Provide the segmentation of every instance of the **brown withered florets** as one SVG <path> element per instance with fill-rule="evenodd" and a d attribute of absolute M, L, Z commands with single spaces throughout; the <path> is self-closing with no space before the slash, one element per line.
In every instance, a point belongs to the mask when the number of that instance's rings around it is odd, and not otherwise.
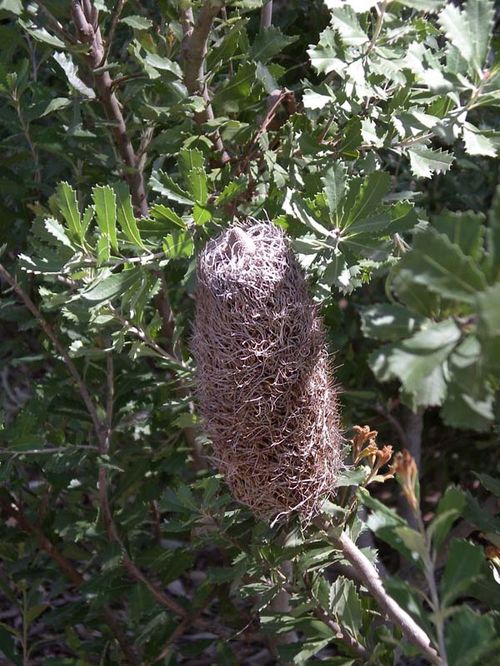
<path fill-rule="evenodd" d="M 236 499 L 247 505 L 260 517 L 269 520 L 296 512 L 308 520 L 318 511 L 322 498 L 332 492 L 341 463 L 342 436 L 339 429 L 339 409 L 331 375 L 322 322 L 308 292 L 307 285 L 299 266 L 281 230 L 273 224 L 256 222 L 229 229 L 208 243 L 198 259 L 198 288 L 193 350 L 197 363 L 197 396 L 204 427 L 212 442 L 214 460 Z"/>

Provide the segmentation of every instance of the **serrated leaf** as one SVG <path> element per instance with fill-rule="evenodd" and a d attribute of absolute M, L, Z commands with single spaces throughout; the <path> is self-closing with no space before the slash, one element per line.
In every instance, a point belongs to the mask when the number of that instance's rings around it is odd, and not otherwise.
<path fill-rule="evenodd" d="M 448 3 L 439 16 L 439 23 L 446 36 L 459 51 L 468 62 L 472 56 L 472 46 L 466 14 L 452 3 Z"/>
<path fill-rule="evenodd" d="M 467 0 L 465 7 L 465 11 L 468 28 L 468 37 L 471 47 L 471 60 L 477 72 L 481 72 L 485 63 L 487 55 L 493 27 L 494 11 L 494 4 L 493 0 Z"/>
<path fill-rule="evenodd" d="M 151 188 L 155 191 L 173 201 L 187 205 L 191 205 L 194 203 L 193 199 L 189 197 L 189 194 L 182 189 L 170 176 L 163 171 L 159 170 L 152 175 L 149 182 Z"/>
<path fill-rule="evenodd" d="M 497 279 L 500 273 L 500 184 L 496 190 L 490 210 L 488 218 L 489 224 L 487 232 L 488 262 L 490 268 L 492 279 Z"/>
<path fill-rule="evenodd" d="M 112 249 L 118 252 L 118 247 L 116 229 L 117 214 L 116 205 L 116 196 L 114 190 L 109 186 L 95 186 L 92 191 L 96 217 L 97 217 L 97 222 L 102 234 L 106 235 L 109 239 Z"/>
<path fill-rule="evenodd" d="M 302 100 L 305 109 L 321 109 L 330 104 L 334 101 L 334 97 L 329 95 L 324 95 L 310 89 L 305 89 Z"/>
<path fill-rule="evenodd" d="M 403 342 L 384 346 L 371 355 L 369 363 L 376 377 L 381 381 L 387 381 L 396 378 L 401 381 L 404 394 L 413 409 L 422 406 L 441 405 L 446 396 L 446 383 L 443 366 L 445 362 L 460 338 L 460 330 L 452 320 L 442 322 L 430 325 Z"/>
<path fill-rule="evenodd" d="M 433 228 L 427 228 L 425 231 L 415 234 L 413 248 L 403 256 L 397 269 L 407 271 L 414 283 L 423 285 L 428 289 L 442 296 L 473 304 L 478 293 L 484 289 L 486 285 L 485 276 L 472 259 L 464 254 L 458 245 L 453 244 L 447 236 L 437 233 Z"/>
<path fill-rule="evenodd" d="M 485 489 L 492 493 L 498 498 L 500 498 L 500 478 L 496 478 L 487 474 L 473 473 L 479 480 Z"/>
<path fill-rule="evenodd" d="M 46 218 L 44 221 L 44 225 L 46 229 L 54 238 L 67 247 L 72 248 L 73 246 L 70 240 L 66 234 L 64 228 L 56 219 L 52 218 Z"/>
<path fill-rule="evenodd" d="M 470 155 L 478 155 L 492 157 L 496 157 L 497 153 L 494 143 L 489 138 L 483 134 L 475 127 L 469 123 L 465 123 L 463 129 L 463 136 L 466 152 Z"/>
<path fill-rule="evenodd" d="M 294 217 L 308 227 L 312 229 L 321 236 L 329 236 L 330 232 L 327 228 L 323 226 L 312 209 L 297 192 L 288 189 L 283 206 L 283 210 L 288 214 Z"/>
<path fill-rule="evenodd" d="M 443 575 L 440 584 L 441 595 L 443 605 L 451 605 L 456 598 L 464 594 L 475 578 L 480 574 L 484 558 L 482 549 L 464 540 L 453 540 L 450 546 Z"/>
<path fill-rule="evenodd" d="M 429 324 L 429 320 L 414 314 L 408 310 L 400 306 L 389 304 L 376 304 L 376 305 L 365 307 L 360 310 L 362 330 L 365 336 L 376 339 L 386 341 L 393 341 L 405 338 L 413 334 L 420 328 Z"/>
<path fill-rule="evenodd" d="M 125 24 L 134 29 L 139 30 L 147 30 L 151 28 L 153 24 L 151 20 L 145 17 L 137 15 L 130 15 L 123 18 L 119 21 Z"/>
<path fill-rule="evenodd" d="M 279 28 L 272 25 L 258 33 L 250 49 L 250 58 L 255 61 L 265 63 L 279 53 L 285 48 L 296 41 L 299 37 L 284 35 Z"/>
<path fill-rule="evenodd" d="M 487 656 L 492 650 L 498 653 L 499 643 L 493 617 L 486 615 L 481 615 L 472 610 L 469 606 L 463 605 L 452 616 L 446 629 L 445 640 L 448 659 L 449 664 L 455 666 L 477 666 L 479 661 L 483 656 Z"/>
<path fill-rule="evenodd" d="M 477 297 L 477 309 L 479 317 L 478 328 L 478 335 L 484 352 L 486 356 L 486 365 L 491 371 L 500 368 L 500 282 L 488 288 Z"/>
<path fill-rule="evenodd" d="M 212 215 L 209 209 L 201 205 L 197 201 L 193 208 L 193 218 L 196 225 L 200 226 L 205 224 L 212 219 Z"/>
<path fill-rule="evenodd" d="M 76 193 L 67 182 L 60 182 L 56 189 L 56 200 L 59 208 L 68 226 L 70 233 L 79 240 L 83 240 L 83 231 L 76 197 Z"/>
<path fill-rule="evenodd" d="M 355 12 L 350 6 L 344 6 L 340 8 L 332 11 L 332 17 L 331 21 L 333 26 L 339 31 L 345 44 L 349 46 L 360 46 L 368 42 L 368 37 L 362 29 Z"/>
<path fill-rule="evenodd" d="M 410 159 L 410 163 L 413 174 L 417 177 L 430 178 L 433 173 L 444 173 L 449 170 L 454 160 L 454 156 L 450 153 L 437 149 L 432 149 L 424 145 L 416 145 L 408 149 L 408 154 Z"/>
<path fill-rule="evenodd" d="M 307 52 L 309 56 L 312 65 L 317 72 L 327 74 L 333 71 L 342 72 L 346 67 L 346 63 L 339 57 L 337 57 L 337 49 L 335 43 L 335 30 L 329 27 L 324 30 L 320 35 L 320 39 L 317 45 L 311 45 Z"/>
<path fill-rule="evenodd" d="M 108 274 L 107 276 L 92 283 L 81 295 L 84 300 L 91 301 L 95 304 L 111 300 L 121 295 L 135 283 L 140 277 L 141 272 L 139 268 L 132 268 L 134 269 L 125 270 L 119 273 Z"/>
<path fill-rule="evenodd" d="M 416 554 L 421 557 L 424 557 L 426 553 L 426 546 L 424 538 L 419 532 L 409 527 L 403 526 L 405 527 L 396 527 L 394 531 L 401 539 L 409 551 Z"/>
<path fill-rule="evenodd" d="M 362 621 L 362 609 L 361 602 L 353 582 L 341 576 L 339 576 L 331 586 L 329 594 L 329 610 L 337 616 L 340 622 L 350 630 L 354 636 L 358 636 Z"/>
<path fill-rule="evenodd" d="M 171 226 L 170 223 L 174 224 L 177 227 L 184 229 L 186 226 L 186 224 L 182 218 L 174 211 L 170 208 L 162 204 L 155 204 L 150 210 L 150 215 L 154 220 L 161 221 L 167 221 L 168 223 L 167 229 Z"/>
<path fill-rule="evenodd" d="M 132 205 L 130 192 L 125 184 L 117 184 L 115 187 L 115 192 L 117 196 L 117 217 L 119 225 L 129 241 L 138 247 L 145 249 L 144 245 L 141 238 L 135 217 Z"/>
<path fill-rule="evenodd" d="M 431 221 L 434 228 L 441 234 L 445 234 L 453 244 L 459 246 L 463 253 L 473 258 L 477 261 L 481 258 L 485 218 L 484 214 L 471 211 L 458 212 L 445 210 L 438 215 L 432 217 Z"/>
<path fill-rule="evenodd" d="M 345 190 L 346 169 L 343 163 L 339 161 L 335 163 L 333 167 L 329 168 L 321 179 L 323 184 L 328 207 L 331 213 L 335 213 L 339 207 L 340 203 L 344 196 Z"/>
<path fill-rule="evenodd" d="M 179 153 L 179 168 L 184 179 L 191 170 L 196 168 L 200 169 L 204 169 L 204 157 L 202 152 L 198 149 L 181 149 Z"/>
<path fill-rule="evenodd" d="M 88 99 L 95 99 L 96 96 L 94 90 L 86 85 L 78 76 L 77 69 L 70 55 L 63 52 L 56 52 L 53 56 L 54 60 L 58 63 L 63 70 L 71 87 Z"/>
<path fill-rule="evenodd" d="M 343 210 L 341 222 L 342 227 L 349 230 L 350 233 L 370 230 L 370 217 L 376 218 L 376 210 L 381 203 L 383 198 L 390 188 L 390 176 L 387 172 L 378 171 L 370 174 L 363 180 L 359 179 L 351 179 L 349 190 L 344 200 L 342 208 Z M 388 216 L 383 226 L 391 220 Z"/>
<path fill-rule="evenodd" d="M 208 197 L 207 177 L 203 168 L 192 168 L 186 176 L 186 185 L 189 193 L 196 203 L 203 205 L 207 203 Z"/>

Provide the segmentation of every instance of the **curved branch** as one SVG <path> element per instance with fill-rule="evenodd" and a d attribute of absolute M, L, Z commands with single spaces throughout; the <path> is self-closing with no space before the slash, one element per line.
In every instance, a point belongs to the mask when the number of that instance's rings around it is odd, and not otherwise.
<path fill-rule="evenodd" d="M 442 664 L 440 657 L 432 646 L 430 639 L 424 631 L 402 607 L 391 597 L 387 593 L 384 588 L 380 577 L 375 567 L 344 531 L 340 536 L 336 537 L 330 534 L 330 537 L 343 553 L 345 557 L 354 568 L 359 579 L 373 597 L 383 612 L 400 628 L 407 639 L 421 650 L 432 663 L 438 665 Z"/>

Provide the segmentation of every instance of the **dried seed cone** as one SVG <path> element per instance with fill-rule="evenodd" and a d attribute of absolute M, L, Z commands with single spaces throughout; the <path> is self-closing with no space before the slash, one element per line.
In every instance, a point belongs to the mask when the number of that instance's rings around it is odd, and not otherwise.
<path fill-rule="evenodd" d="M 297 262 L 280 229 L 270 223 L 255 223 L 229 229 L 208 243 L 198 259 L 198 288 L 193 350 L 197 363 L 197 391 L 199 407 L 206 432 L 212 440 L 213 458 L 236 499 L 250 507 L 256 515 L 268 521 L 296 511 L 308 520 L 317 512 L 322 499 L 332 491 L 341 462 L 342 437 L 339 428 L 339 410 L 331 377 L 322 323 L 308 292 L 306 283 Z"/>

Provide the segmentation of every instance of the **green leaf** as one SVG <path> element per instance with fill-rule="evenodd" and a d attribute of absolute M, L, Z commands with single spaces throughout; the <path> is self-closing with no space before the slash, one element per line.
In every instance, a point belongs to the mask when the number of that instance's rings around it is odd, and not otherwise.
<path fill-rule="evenodd" d="M 441 405 L 446 395 L 446 382 L 443 365 L 447 359 L 460 338 L 460 330 L 452 320 L 447 320 L 439 323 L 429 325 L 411 337 L 398 344 L 387 345 L 376 351 L 370 357 L 370 365 L 376 377 L 381 381 L 387 381 L 397 378 L 402 382 L 403 396 L 413 409 L 422 406 Z"/>
<path fill-rule="evenodd" d="M 323 184 L 327 202 L 329 209 L 332 214 L 336 212 L 345 193 L 346 170 L 345 165 L 339 161 L 334 164 L 334 166 L 329 168 L 321 179 Z"/>
<path fill-rule="evenodd" d="M 471 52 L 470 60 L 475 67 L 477 72 L 481 73 L 486 60 L 493 27 L 494 15 L 494 4 L 493 0 L 467 0 L 465 7 L 466 20 L 468 28 L 467 35 L 470 44 Z"/>
<path fill-rule="evenodd" d="M 449 170 L 454 160 L 454 156 L 450 153 L 437 149 L 432 149 L 424 145 L 416 145 L 408 149 L 408 154 L 410 159 L 410 163 L 413 174 L 417 177 L 430 178 L 433 173 L 444 173 Z"/>
<path fill-rule="evenodd" d="M 157 172 L 153 172 L 149 182 L 150 187 L 155 191 L 173 201 L 187 205 L 191 205 L 195 202 L 190 198 L 188 193 L 183 190 L 169 175 L 159 169 Z"/>
<path fill-rule="evenodd" d="M 432 226 L 441 234 L 445 234 L 453 244 L 459 246 L 463 253 L 477 260 L 481 258 L 485 218 L 484 214 L 471 211 L 459 212 L 454 212 L 445 210 L 438 215 L 432 217 Z"/>
<path fill-rule="evenodd" d="M 250 50 L 249 57 L 253 60 L 265 63 L 279 53 L 285 48 L 296 41 L 299 37 L 284 35 L 279 28 L 272 25 L 258 33 Z"/>
<path fill-rule="evenodd" d="M 495 478 L 487 474 L 473 473 L 479 480 L 483 486 L 486 489 L 500 499 L 500 478 Z"/>
<path fill-rule="evenodd" d="M 167 229 L 171 227 L 171 223 L 180 228 L 184 229 L 186 226 L 186 224 L 182 218 L 170 208 L 162 204 L 155 204 L 150 210 L 150 216 L 154 219 L 160 222 L 163 221 L 167 221 L 168 223 Z"/>
<path fill-rule="evenodd" d="M 467 61 L 471 61 L 473 50 L 473 46 L 465 13 L 452 3 L 448 3 L 439 16 L 439 23 L 446 36 L 458 50 Z"/>
<path fill-rule="evenodd" d="M 138 267 L 133 269 L 125 270 L 119 273 L 109 274 L 105 277 L 96 281 L 89 286 L 90 287 L 80 294 L 84 300 L 91 301 L 95 304 L 111 300 L 123 294 L 128 289 L 139 279 L 140 281 L 141 271 Z"/>
<path fill-rule="evenodd" d="M 366 522 L 367 527 L 377 536 L 399 552 L 410 561 L 414 561 L 412 554 L 397 531 L 399 529 L 408 527 L 407 522 L 392 509 L 387 506 L 382 502 L 372 497 L 366 489 L 362 488 L 357 488 L 357 494 L 361 502 L 373 511 Z"/>
<path fill-rule="evenodd" d="M 72 104 L 72 100 L 62 97 L 58 97 L 50 100 L 50 101 L 43 111 L 38 117 L 41 118 L 46 116 L 53 112 L 61 110 L 68 107 Z"/>
<path fill-rule="evenodd" d="M 496 190 L 489 213 L 489 226 L 487 232 L 488 262 L 489 263 L 492 279 L 497 279 L 500 274 L 500 184 Z"/>
<path fill-rule="evenodd" d="M 477 309 L 479 317 L 478 328 L 478 336 L 482 346 L 484 354 L 486 355 L 486 364 L 491 371 L 500 368 L 500 283 L 496 283 L 477 296 Z"/>
<path fill-rule="evenodd" d="M 398 0 L 400 4 L 409 7 L 422 11 L 431 12 L 439 10 L 443 5 L 446 0 Z"/>
<path fill-rule="evenodd" d="M 493 142 L 488 137 L 483 134 L 475 127 L 469 123 L 465 123 L 463 129 L 463 134 L 462 134 L 465 146 L 466 152 L 470 155 L 474 156 L 478 155 L 482 156 L 495 157 L 497 156 L 497 151 Z"/>
<path fill-rule="evenodd" d="M 403 526 L 405 527 L 396 527 L 394 531 L 401 539 L 409 551 L 421 557 L 424 557 L 426 553 L 426 546 L 424 538 L 419 532 L 409 527 Z"/>
<path fill-rule="evenodd" d="M 302 198 L 297 191 L 288 190 L 283 205 L 283 210 L 288 214 L 294 217 L 308 227 L 314 230 L 318 235 L 328 237 L 330 234 L 329 230 L 320 222 L 315 212 L 309 203 Z"/>
<path fill-rule="evenodd" d="M 200 226 L 205 224 L 212 219 L 212 215 L 209 209 L 204 207 L 197 202 L 193 208 L 193 218 L 196 225 Z"/>
<path fill-rule="evenodd" d="M 104 263 L 110 259 L 110 245 L 109 236 L 104 234 L 99 237 L 97 244 L 97 262 L 99 266 Z"/>
<path fill-rule="evenodd" d="M 350 232 L 366 230 L 364 229 L 369 227 L 369 221 L 371 216 L 375 216 L 375 212 L 377 208 L 381 203 L 383 198 L 390 188 L 390 175 L 386 172 L 378 171 L 370 174 L 362 181 L 359 179 L 351 179 L 349 190 L 342 205 L 343 211 L 341 224 L 343 228 L 348 228 Z M 360 225 L 368 219 L 368 225 Z"/>
<path fill-rule="evenodd" d="M 152 21 L 145 17 L 137 15 L 130 15 L 123 18 L 119 21 L 125 24 L 134 29 L 139 30 L 146 30 L 150 29 L 153 25 Z"/>
<path fill-rule="evenodd" d="M 168 58 L 157 55 L 159 54 L 148 53 L 143 59 L 144 63 L 155 70 L 159 70 L 163 72 L 168 72 L 174 75 L 175 78 L 182 79 L 182 70 L 178 64 Z"/>
<path fill-rule="evenodd" d="M 481 615 L 472 610 L 469 606 L 464 605 L 454 613 L 446 629 L 445 640 L 448 659 L 449 664 L 455 666 L 476 666 L 481 658 L 489 654 L 491 650 L 499 650 L 498 637 L 493 618 L 487 615 Z"/>
<path fill-rule="evenodd" d="M 441 580 L 440 587 L 442 602 L 445 606 L 450 605 L 460 596 L 464 595 L 471 584 L 480 573 L 484 561 L 484 557 L 482 549 L 464 540 L 454 540 L 450 546 L 443 575 Z"/>
<path fill-rule="evenodd" d="M 414 283 L 423 285 L 428 289 L 442 296 L 470 303 L 474 302 L 478 292 L 484 289 L 486 285 L 485 277 L 475 262 L 464 254 L 459 246 L 452 243 L 448 237 L 438 233 L 432 227 L 415 234 L 412 250 L 404 255 L 397 269 L 407 271 Z"/>
<path fill-rule="evenodd" d="M 451 486 L 446 491 L 439 501 L 435 515 L 428 528 L 428 535 L 431 538 L 436 549 L 440 547 L 444 541 L 456 519 L 460 516 L 466 503 L 466 499 L 464 493 L 457 487 Z"/>
<path fill-rule="evenodd" d="M 116 203 L 116 194 L 110 186 L 96 186 L 92 190 L 95 209 L 98 225 L 102 234 L 108 237 L 112 248 L 118 252 L 118 247 L 116 231 L 116 220 L 117 216 Z"/>
<path fill-rule="evenodd" d="M 76 197 L 76 193 L 70 185 L 66 182 L 62 182 L 57 186 L 56 193 L 56 200 L 59 208 L 68 226 L 70 234 L 82 242 L 83 238 L 82 225 Z"/>
<path fill-rule="evenodd" d="M 138 247 L 145 249 L 137 225 L 132 205 L 131 198 L 128 188 L 125 184 L 117 184 L 114 189 L 117 197 L 117 216 L 119 225 L 129 241 Z"/>
<path fill-rule="evenodd" d="M 484 383 L 484 391 L 482 397 L 476 397 L 456 383 L 454 375 L 451 375 L 446 399 L 442 405 L 441 415 L 445 423 L 455 428 L 460 428 L 468 430 L 474 430 L 478 432 L 485 432 L 489 431 L 494 420 L 494 402 L 495 396 L 493 391 L 488 384 Z"/>
<path fill-rule="evenodd" d="M 372 306 L 362 308 L 360 312 L 361 318 L 362 331 L 366 337 L 387 341 L 395 341 L 410 336 L 423 326 L 429 325 L 429 321 L 427 319 L 414 314 L 402 307 L 397 305 L 385 304 L 377 304 Z"/>
<path fill-rule="evenodd" d="M 192 169 L 204 169 L 204 157 L 202 152 L 197 149 L 181 149 L 179 153 L 179 167 L 184 179 Z"/>
<path fill-rule="evenodd" d="M 330 587 L 329 598 L 329 610 L 337 616 L 342 625 L 347 627 L 355 637 L 359 636 L 363 616 L 361 602 L 353 582 L 340 575 Z"/>
<path fill-rule="evenodd" d="M 45 229 L 55 238 L 62 244 L 70 248 L 74 248 L 70 240 L 66 234 L 63 226 L 54 218 L 45 218 L 44 223 Z"/>
<path fill-rule="evenodd" d="M 207 203 L 208 197 L 207 177 L 203 168 L 192 168 L 186 176 L 186 185 L 188 191 L 196 203 L 203 205 Z"/>
<path fill-rule="evenodd" d="M 16 641 L 12 635 L 10 627 L 1 623 L 0 626 L 0 650 L 11 663 L 16 666 L 21 666 L 23 660 L 19 655 L 16 646 Z"/>
<path fill-rule="evenodd" d="M 307 52 L 311 61 L 312 66 L 319 73 L 327 74 L 333 71 L 342 72 L 346 67 L 346 63 L 339 57 L 337 57 L 337 49 L 335 43 L 335 30 L 331 28 L 327 28 L 321 33 L 319 42 L 316 46 L 311 45 Z"/>
<path fill-rule="evenodd" d="M 360 46 L 368 42 L 368 37 L 362 29 L 356 14 L 352 8 L 347 6 L 336 9 L 333 9 L 331 23 L 339 32 L 342 37 L 344 43 L 349 46 Z"/>

